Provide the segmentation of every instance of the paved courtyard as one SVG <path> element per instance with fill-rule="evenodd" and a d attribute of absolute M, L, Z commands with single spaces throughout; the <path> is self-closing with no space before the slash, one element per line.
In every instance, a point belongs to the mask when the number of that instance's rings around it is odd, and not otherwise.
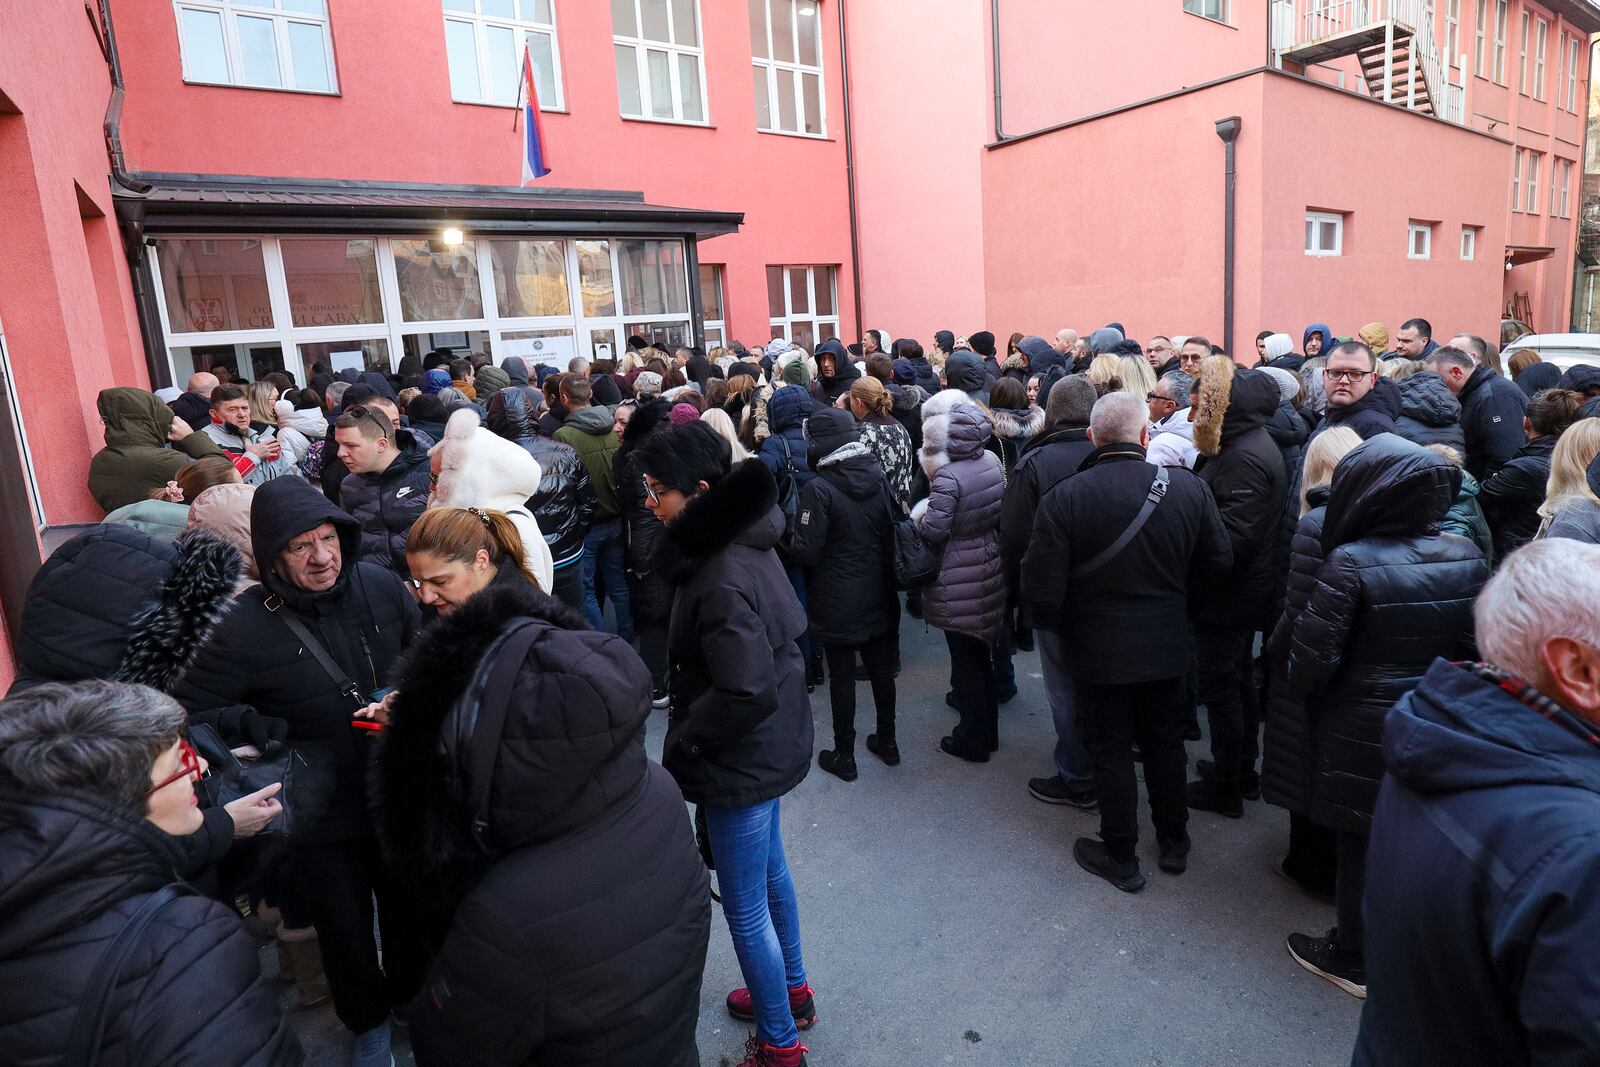
<path fill-rule="evenodd" d="M 1125 895 L 1080 870 L 1071 857 L 1072 840 L 1097 828 L 1097 816 L 1038 803 L 1026 793 L 1026 779 L 1047 770 L 1053 735 L 1034 653 L 1017 655 L 1019 697 L 1001 709 L 1001 750 L 986 766 L 960 763 L 936 749 L 955 716 L 943 703 L 949 665 L 941 633 L 905 618 L 899 724 L 902 765 L 891 769 L 859 750 L 860 780 L 846 784 L 816 769 L 784 802 L 784 835 L 800 898 L 806 962 L 818 998 L 819 1022 L 805 1037 L 815 1067 L 905 1067 L 921 1063 L 1035 1067 L 1217 1064 L 1326 1067 L 1348 1064 L 1361 1004 L 1296 966 L 1283 946 L 1289 931 L 1321 932 L 1332 924 L 1332 909 L 1305 898 L 1270 870 L 1287 839 L 1284 811 L 1254 802 L 1240 822 L 1199 812 L 1190 819 L 1194 848 L 1188 873 L 1178 878 L 1158 873 L 1147 815 L 1140 850 L 1149 886 L 1139 895 Z M 723 995 L 742 982 L 720 910 L 714 916 L 701 1008 L 699 1043 L 704 1067 L 736 1064 L 747 1032 L 722 1008 Z M 315 1065 L 348 1063 L 348 1040 L 327 1008 L 291 1014 Z M 812 698 L 819 748 L 832 745 L 827 696 L 821 689 Z M 858 686 L 858 730 L 871 730 L 870 695 L 864 682 Z M 652 754 L 659 753 L 665 713 L 655 715 L 649 737 Z M 411 1062 L 397 1033 L 397 1063 Z M 1191 759 L 1206 755 L 1201 744 L 1190 744 Z"/>

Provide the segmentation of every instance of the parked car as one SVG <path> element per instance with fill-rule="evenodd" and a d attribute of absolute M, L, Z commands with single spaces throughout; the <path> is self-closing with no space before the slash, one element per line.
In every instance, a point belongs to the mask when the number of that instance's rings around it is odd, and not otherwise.
<path fill-rule="evenodd" d="M 1533 329 L 1519 320 L 1506 318 L 1501 320 L 1500 335 L 1500 345 L 1502 350 L 1518 339 L 1534 333 Z"/>
<path fill-rule="evenodd" d="M 1529 333 L 1509 343 L 1502 351 L 1502 360 L 1506 362 L 1519 351 L 1532 350 L 1537 352 L 1544 361 L 1554 364 L 1564 371 L 1577 364 L 1600 366 L 1600 333 L 1587 333 L 1533 334 Z"/>

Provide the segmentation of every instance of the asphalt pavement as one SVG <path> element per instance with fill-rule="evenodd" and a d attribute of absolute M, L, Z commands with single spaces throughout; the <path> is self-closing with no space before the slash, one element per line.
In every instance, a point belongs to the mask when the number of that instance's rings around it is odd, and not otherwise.
<path fill-rule="evenodd" d="M 858 747 L 859 780 L 846 784 L 816 768 L 783 802 L 785 844 L 798 891 L 807 969 L 817 997 L 819 1021 L 804 1037 L 814 1067 L 910 1067 L 926 1063 L 1026 1067 L 1165 1065 L 1320 1067 L 1349 1064 L 1361 1003 L 1295 965 L 1283 943 L 1290 931 L 1321 933 L 1334 923 L 1332 908 L 1312 901 L 1271 871 L 1287 842 L 1287 813 L 1260 802 L 1248 803 L 1242 821 L 1196 812 L 1189 823 L 1194 846 L 1187 874 L 1160 874 L 1147 811 L 1142 811 L 1140 853 L 1148 887 L 1132 896 L 1080 870 L 1071 856 L 1072 841 L 1095 833 L 1098 816 L 1037 802 L 1026 791 L 1026 780 L 1049 771 L 1053 734 L 1035 653 L 1016 656 L 1019 695 L 1001 709 L 1000 750 L 986 765 L 961 763 L 936 748 L 956 717 L 944 704 L 950 666 L 942 634 L 919 621 L 903 618 L 898 732 L 903 763 L 891 769 Z M 698 1042 L 704 1067 L 736 1065 L 748 1031 L 722 1007 L 726 991 L 743 983 L 720 910 L 715 911 L 702 995 Z M 326 1007 L 290 1014 L 314 1066 L 348 1064 L 349 1038 Z M 831 746 L 831 715 L 825 686 L 811 696 L 819 749 Z M 863 741 L 873 724 L 869 686 L 858 685 L 858 731 Z M 648 736 L 650 752 L 659 755 L 665 714 L 654 714 Z M 410 1065 L 402 1030 L 397 1030 L 397 1064 Z M 1209 755 L 1203 742 L 1189 744 L 1191 761 Z M 262 966 L 276 970 L 269 948 Z"/>

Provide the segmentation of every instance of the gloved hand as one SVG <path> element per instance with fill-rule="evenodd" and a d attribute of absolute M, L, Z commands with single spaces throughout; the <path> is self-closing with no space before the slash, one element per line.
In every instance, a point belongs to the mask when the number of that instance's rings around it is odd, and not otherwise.
<path fill-rule="evenodd" d="M 288 728 L 287 720 L 263 715 L 253 709 L 245 709 L 239 716 L 236 727 L 239 737 L 249 744 L 260 750 L 264 756 L 274 754 L 286 739 Z"/>

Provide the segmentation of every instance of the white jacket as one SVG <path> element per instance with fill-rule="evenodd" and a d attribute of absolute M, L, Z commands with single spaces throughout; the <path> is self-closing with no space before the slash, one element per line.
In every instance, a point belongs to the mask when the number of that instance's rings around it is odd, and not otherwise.
<path fill-rule="evenodd" d="M 441 468 L 427 508 L 480 508 L 504 512 L 510 517 L 523 541 L 526 565 L 547 594 L 553 590 L 553 562 L 550 550 L 526 501 L 538 490 L 542 475 L 539 464 L 524 448 L 481 427 L 477 410 L 466 408 L 455 411 L 447 422 L 443 439 L 433 450 L 441 452 Z"/>
<path fill-rule="evenodd" d="M 277 437 L 290 461 L 296 464 L 304 458 L 312 442 L 325 439 L 328 427 L 326 419 L 320 410 L 313 408 L 296 410 L 290 402 L 279 399 L 275 409 L 280 421 Z"/>
<path fill-rule="evenodd" d="M 1147 462 L 1159 466 L 1181 466 L 1192 471 L 1199 453 L 1193 442 L 1194 425 L 1188 418 L 1191 411 L 1187 408 L 1181 408 L 1162 420 L 1150 425 L 1150 442 L 1147 451 Z"/>

